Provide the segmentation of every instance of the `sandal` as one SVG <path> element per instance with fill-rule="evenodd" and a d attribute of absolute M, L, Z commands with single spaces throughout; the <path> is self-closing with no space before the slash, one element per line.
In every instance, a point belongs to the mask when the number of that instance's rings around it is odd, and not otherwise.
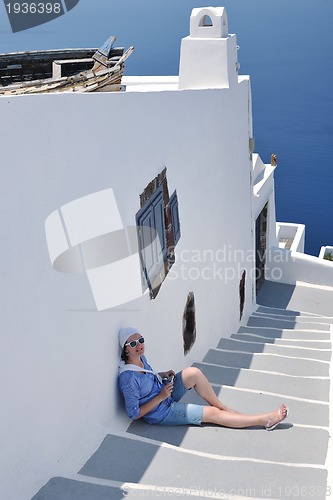
<path fill-rule="evenodd" d="M 271 419 L 268 419 L 267 425 L 265 427 L 266 430 L 271 431 L 275 429 L 288 415 L 289 413 L 289 409 L 287 405 L 285 405 L 286 410 L 285 413 L 284 417 L 277 421 L 275 424 L 271 425 L 270 426 Z M 279 407 L 279 410 L 278 410 L 281 417 L 281 411 Z"/>

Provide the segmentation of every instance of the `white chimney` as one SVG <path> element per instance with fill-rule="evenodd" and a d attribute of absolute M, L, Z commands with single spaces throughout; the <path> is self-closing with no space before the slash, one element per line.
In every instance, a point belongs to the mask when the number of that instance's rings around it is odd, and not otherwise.
<path fill-rule="evenodd" d="M 228 26 L 227 13 L 225 7 L 209 7 L 207 8 L 196 8 L 192 10 L 190 21 L 190 35 L 182 40 L 181 47 L 179 78 L 179 89 L 228 88 L 236 84 L 238 79 L 238 69 L 236 35 L 228 35 Z"/>

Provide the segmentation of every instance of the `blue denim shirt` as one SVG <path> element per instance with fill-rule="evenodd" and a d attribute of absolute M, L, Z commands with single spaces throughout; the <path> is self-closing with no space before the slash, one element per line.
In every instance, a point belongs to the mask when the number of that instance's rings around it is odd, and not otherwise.
<path fill-rule="evenodd" d="M 138 418 L 140 414 L 140 406 L 149 401 L 153 398 L 161 391 L 162 385 L 154 374 L 150 373 L 143 373 L 128 370 L 121 373 L 118 378 L 118 382 L 120 390 L 122 393 L 125 401 L 125 405 L 128 416 L 132 419 Z M 169 397 L 160 403 L 143 417 L 146 422 L 152 424 L 156 424 L 161 422 L 166 417 L 170 410 L 170 407 L 173 401 L 171 397 Z M 141 359 L 144 365 L 147 370 L 152 370 L 144 355 Z"/>

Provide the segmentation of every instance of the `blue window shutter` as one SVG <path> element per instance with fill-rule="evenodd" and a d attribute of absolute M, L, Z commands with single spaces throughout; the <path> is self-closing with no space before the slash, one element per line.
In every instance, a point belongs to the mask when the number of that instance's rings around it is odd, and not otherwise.
<path fill-rule="evenodd" d="M 179 240 L 181 235 L 180 230 L 180 223 L 178 207 L 178 200 L 176 191 L 174 191 L 170 198 L 170 205 L 171 209 L 172 223 L 174 236 L 174 240 L 175 246 Z"/>
<path fill-rule="evenodd" d="M 152 200 L 153 211 L 154 217 L 154 226 L 159 237 L 160 249 L 158 244 L 156 244 L 156 258 L 158 262 L 163 261 L 167 251 L 166 246 L 165 222 L 163 193 L 161 188 L 159 195 Z"/>
<path fill-rule="evenodd" d="M 136 219 L 138 230 L 140 255 L 144 276 L 149 286 L 159 273 L 164 264 L 164 260 L 166 253 L 166 240 L 165 231 L 163 189 L 159 188 L 137 214 Z M 157 234 L 160 238 L 155 238 Z"/>
<path fill-rule="evenodd" d="M 153 216 L 152 207 L 148 206 L 143 208 L 145 209 L 139 212 L 137 216 L 137 224 L 138 228 L 139 244 L 140 256 L 144 274 L 146 278 L 151 275 L 154 265 L 154 261 L 155 259 L 152 245 L 151 243 L 154 238 L 154 231 Z"/>

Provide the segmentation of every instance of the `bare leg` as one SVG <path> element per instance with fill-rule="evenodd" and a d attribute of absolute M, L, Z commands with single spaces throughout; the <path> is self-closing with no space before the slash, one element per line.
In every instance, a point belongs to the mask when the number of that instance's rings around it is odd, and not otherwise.
<path fill-rule="evenodd" d="M 182 370 L 182 379 L 183 383 L 186 388 L 193 388 L 211 407 L 204 407 L 203 422 L 210 423 L 236 428 L 243 428 L 256 425 L 271 426 L 278 422 L 282 421 L 286 417 L 287 409 L 286 405 L 283 405 L 278 409 L 274 411 L 257 415 L 252 415 L 242 414 L 225 406 L 218 398 L 205 375 L 198 368 L 190 367 Z"/>
<path fill-rule="evenodd" d="M 287 412 L 287 408 L 285 405 L 281 405 L 281 407 L 273 412 L 256 415 L 249 415 L 224 411 L 222 411 L 215 407 L 204 407 L 202 423 L 212 423 L 226 427 L 237 428 L 242 428 L 260 425 L 264 426 L 271 425 L 281 421 L 286 417 Z"/>
<path fill-rule="evenodd" d="M 238 413 L 233 410 L 228 408 L 219 400 L 205 375 L 198 368 L 194 367 L 189 367 L 182 370 L 182 380 L 184 385 L 187 389 L 194 388 L 198 395 L 202 397 L 207 403 L 216 408 L 233 413 Z"/>

